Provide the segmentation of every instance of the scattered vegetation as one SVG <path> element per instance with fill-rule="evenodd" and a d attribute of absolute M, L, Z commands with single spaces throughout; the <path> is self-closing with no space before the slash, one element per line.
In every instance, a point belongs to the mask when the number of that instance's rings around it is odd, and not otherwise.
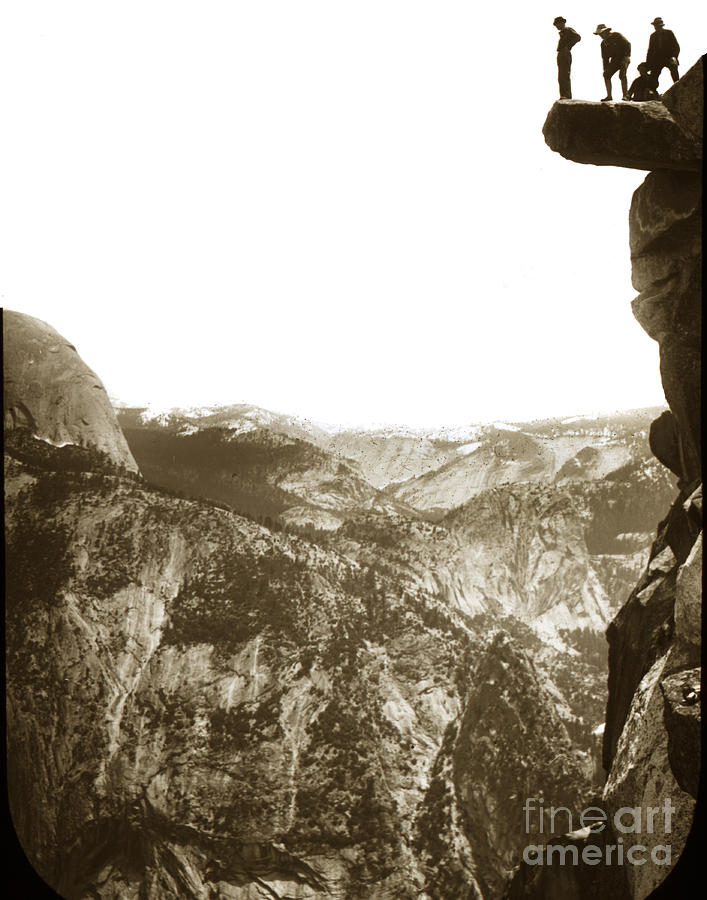
<path fill-rule="evenodd" d="M 328 457 L 312 445 L 294 438 L 286 439 L 263 430 L 236 435 L 224 428 L 207 428 L 190 435 L 182 435 L 160 428 L 124 427 L 124 433 L 132 453 L 146 479 L 161 488 L 177 491 L 188 498 L 205 498 L 234 510 L 276 530 L 283 527 L 278 515 L 288 507 L 301 504 L 302 499 L 277 486 L 278 473 L 291 475 L 317 465 L 328 466 Z"/>
<path fill-rule="evenodd" d="M 69 444 L 59 447 L 34 437 L 28 428 L 17 428 L 5 433 L 5 453 L 26 464 L 33 471 L 53 471 L 60 474 L 91 472 L 114 475 L 138 481 L 139 476 L 123 466 L 117 465 L 108 454 L 92 446 L 80 446 Z"/>

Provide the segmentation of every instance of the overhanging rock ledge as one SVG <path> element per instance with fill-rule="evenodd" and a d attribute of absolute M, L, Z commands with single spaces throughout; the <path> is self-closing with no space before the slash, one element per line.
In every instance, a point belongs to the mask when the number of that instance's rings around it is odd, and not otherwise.
<path fill-rule="evenodd" d="M 544 124 L 543 133 L 547 145 L 565 158 L 579 163 L 651 170 L 664 169 L 684 171 L 700 171 L 702 155 L 702 93 L 703 87 L 702 64 L 701 60 L 657 101 L 637 103 L 629 102 L 596 102 L 576 100 L 560 100 L 554 103 Z"/>
<path fill-rule="evenodd" d="M 691 896 L 685 883 L 703 868 L 703 848 L 688 839 L 699 782 L 701 701 L 700 684 L 702 595 L 701 350 L 702 183 L 701 178 L 703 99 L 702 59 L 658 101 L 646 103 L 596 103 L 563 100 L 554 104 L 542 129 L 549 147 L 575 162 L 651 170 L 633 195 L 629 219 L 632 284 L 639 293 L 631 305 L 637 321 L 659 345 L 661 378 L 669 409 L 651 426 L 651 445 L 657 457 L 677 474 L 679 494 L 658 529 L 646 571 L 609 627 L 608 701 L 603 742 L 603 762 L 608 777 L 599 803 L 610 823 L 621 809 L 673 808 L 672 826 L 649 833 L 621 835 L 625 851 L 648 852 L 639 865 L 583 864 L 568 867 L 520 865 L 506 891 L 505 900 L 542 900 L 562 896 L 563 900 L 584 900 L 588 897 L 648 900 L 683 854 L 682 876 L 676 868 L 661 897 Z M 653 859 L 663 843 L 671 846 L 671 860 L 660 865 Z M 608 832 L 595 838 L 597 846 L 618 843 Z"/>

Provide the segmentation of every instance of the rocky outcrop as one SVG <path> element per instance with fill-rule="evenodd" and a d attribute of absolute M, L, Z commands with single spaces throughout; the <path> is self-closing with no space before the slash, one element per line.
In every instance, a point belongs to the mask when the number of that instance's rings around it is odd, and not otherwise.
<path fill-rule="evenodd" d="M 699 140 L 703 140 L 704 108 L 703 58 L 690 69 L 662 96 L 662 101 L 682 130 Z"/>
<path fill-rule="evenodd" d="M 652 422 L 649 434 L 649 442 L 651 450 L 657 459 L 679 477 L 685 478 L 683 455 L 680 444 L 680 435 L 675 418 L 671 410 L 667 410 Z"/>
<path fill-rule="evenodd" d="M 644 577 L 609 628 L 609 696 L 604 747 L 604 764 L 609 773 L 603 795 L 607 809 L 663 807 L 668 801 L 674 809 L 671 827 L 653 835 L 642 829 L 640 833 L 624 835 L 626 848 L 638 843 L 651 849 L 657 844 L 668 844 L 671 850 L 670 869 L 685 848 L 693 819 L 699 776 L 700 744 L 700 720 L 701 548 L 702 544 L 701 485 L 686 499 L 681 495 L 660 527 Z M 662 883 L 667 873 L 665 866 L 647 864 L 626 869 L 632 897 L 641 900 Z"/>
<path fill-rule="evenodd" d="M 546 144 L 566 158 L 579 163 L 634 168 L 650 171 L 659 170 L 691 171 L 697 173 L 701 170 L 702 148 L 702 64 L 701 60 L 657 101 L 637 103 L 627 102 L 594 102 L 575 100 L 558 100 L 551 108 L 543 128 Z"/>
<path fill-rule="evenodd" d="M 633 285 L 640 293 L 633 302 L 634 315 L 647 333 L 659 343 L 661 377 L 673 422 L 656 420 L 651 431 L 656 454 L 678 474 L 680 493 L 658 531 L 645 575 L 610 627 L 609 696 L 603 760 L 609 771 L 604 800 L 614 808 L 626 805 L 645 807 L 671 799 L 676 807 L 671 844 L 674 863 L 685 845 L 692 820 L 700 760 L 700 709 L 699 674 L 702 594 L 701 583 L 702 514 L 701 461 L 701 255 L 702 183 L 699 173 L 667 171 L 668 165 L 650 173 L 634 194 L 629 217 Z M 702 61 L 664 95 L 663 102 L 686 133 L 699 136 L 702 126 Z M 627 870 L 633 897 L 642 898 L 661 883 L 666 872 L 648 865 Z"/>
<path fill-rule="evenodd" d="M 609 694 L 603 753 L 608 776 L 600 803 L 610 818 L 626 807 L 646 815 L 649 808 L 672 806 L 672 817 L 656 829 L 640 826 L 622 833 L 623 849 L 650 855 L 643 864 L 624 867 L 629 898 L 642 900 L 663 883 L 686 846 L 692 848 L 681 866 L 694 864 L 694 845 L 688 842 L 699 778 L 700 740 L 700 674 L 702 518 L 700 400 L 701 333 L 701 179 L 698 171 L 701 154 L 702 65 L 701 61 L 663 97 L 663 104 L 617 104 L 603 112 L 597 104 L 555 104 L 544 129 L 550 147 L 579 162 L 653 169 L 633 196 L 630 215 L 630 245 L 633 285 L 640 293 L 633 303 L 634 314 L 649 335 L 659 343 L 661 376 L 671 414 L 658 418 L 651 429 L 651 444 L 657 456 L 679 476 L 679 495 L 660 526 L 642 579 L 609 627 Z M 570 886 L 565 872 L 547 868 L 537 877 L 526 866 L 520 869 L 509 897 L 548 898 L 564 884 L 564 897 L 609 896 L 615 871 L 603 864 L 590 872 L 585 866 L 575 870 Z M 633 134 L 624 131 L 632 122 Z"/>
<path fill-rule="evenodd" d="M 609 696 L 604 744 L 604 767 L 609 769 L 635 693 L 642 679 L 658 659 L 662 657 L 675 642 L 675 616 L 677 581 L 679 574 L 684 583 L 686 576 L 683 566 L 699 533 L 701 523 L 689 519 L 682 502 L 679 498 L 659 528 L 647 568 L 638 584 L 609 627 L 607 634 L 609 645 Z M 691 584 L 690 597 L 689 629 L 699 625 L 699 606 L 694 605 L 695 598 L 699 596 L 699 584 Z M 683 655 L 688 662 L 694 659 L 694 650 L 687 649 Z"/>
<path fill-rule="evenodd" d="M 650 171 L 658 168 L 682 171 L 697 171 L 700 166 L 700 143 L 696 137 L 682 129 L 660 101 L 652 101 L 639 104 L 619 102 L 594 103 L 576 100 L 558 100 L 552 107 L 543 130 L 546 141 L 551 148 L 566 158 L 580 163 L 641 169 Z"/>
<path fill-rule="evenodd" d="M 119 426 L 102 383 L 80 358 L 75 348 L 47 324 L 35 318 L 5 309 L 2 314 L 4 351 L 4 422 L 6 431 L 24 427 L 39 438 L 58 445 L 73 444 L 83 447 L 92 447 L 106 454 L 113 463 L 135 473 L 138 469 Z"/>

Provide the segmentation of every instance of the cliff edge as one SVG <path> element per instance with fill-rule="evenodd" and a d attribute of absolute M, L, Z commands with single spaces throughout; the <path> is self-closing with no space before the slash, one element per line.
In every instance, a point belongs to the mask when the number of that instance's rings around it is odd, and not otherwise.
<path fill-rule="evenodd" d="M 543 130 L 549 147 L 575 162 L 649 169 L 649 174 L 633 195 L 629 217 L 633 287 L 639 292 L 631 307 L 643 329 L 659 344 L 661 378 L 670 411 L 662 414 L 651 427 L 651 449 L 658 459 L 678 476 L 679 494 L 659 526 L 647 567 L 635 589 L 609 626 L 609 694 L 602 756 L 608 776 L 600 803 L 610 821 L 623 809 L 638 810 L 638 826 L 619 835 L 624 851 L 643 861 L 637 864 L 609 865 L 604 860 L 567 869 L 520 865 L 506 896 L 532 898 L 554 897 L 559 886 L 567 900 L 598 895 L 642 900 L 658 889 L 685 849 L 695 809 L 700 771 L 702 499 L 700 395 L 701 355 L 701 265 L 703 65 L 701 60 L 657 102 L 608 104 L 560 100 L 552 106 Z M 649 830 L 645 820 L 648 807 L 664 809 L 672 804 L 672 822 Z M 595 843 L 605 846 L 607 834 Z"/>

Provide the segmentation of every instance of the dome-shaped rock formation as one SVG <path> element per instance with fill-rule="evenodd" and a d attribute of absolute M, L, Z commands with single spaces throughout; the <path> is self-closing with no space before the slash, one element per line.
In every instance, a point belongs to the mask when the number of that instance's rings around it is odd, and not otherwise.
<path fill-rule="evenodd" d="M 137 473 L 138 468 L 121 431 L 103 385 L 98 377 L 82 360 L 73 346 L 43 321 L 14 311 L 3 310 L 3 329 L 4 423 L 6 432 L 23 427 L 28 428 L 37 437 L 55 444 L 74 444 L 84 447 L 93 447 L 107 454 L 114 463 Z"/>

